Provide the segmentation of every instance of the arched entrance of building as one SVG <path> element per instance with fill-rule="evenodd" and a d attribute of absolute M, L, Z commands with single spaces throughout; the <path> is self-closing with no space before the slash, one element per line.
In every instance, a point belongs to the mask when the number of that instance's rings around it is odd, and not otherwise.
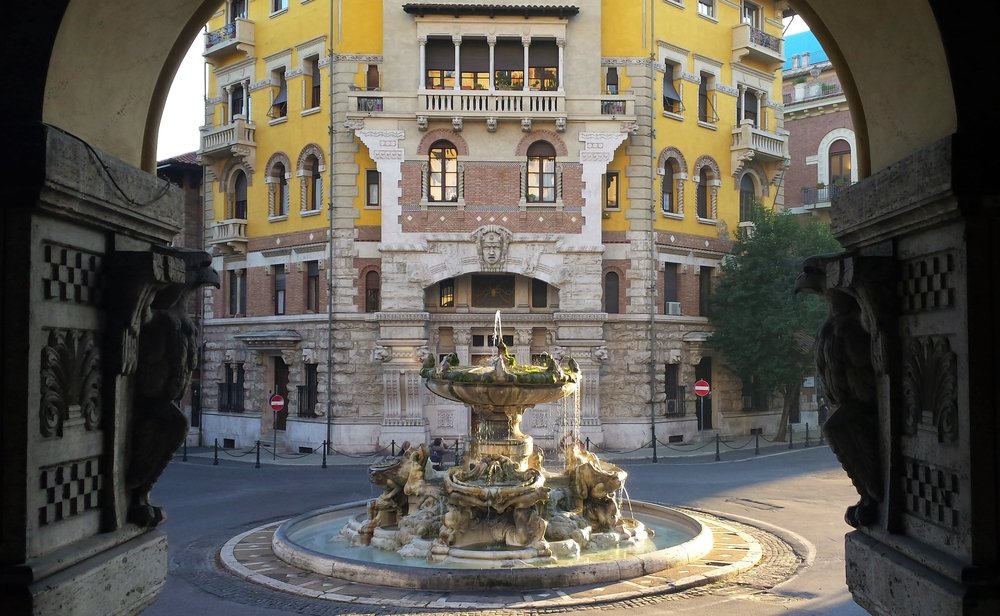
<path fill-rule="evenodd" d="M 976 170 L 991 168 L 994 149 L 978 126 L 992 114 L 974 58 L 988 55 L 994 20 L 980 8 L 976 16 L 937 0 L 905 4 L 849 1 L 799 0 L 788 2 L 812 28 L 835 64 L 850 102 L 857 134 L 859 178 L 879 173 L 877 181 L 861 183 L 832 215 L 843 240 L 863 256 L 893 256 L 903 267 L 902 313 L 908 321 L 896 331 L 910 333 L 924 327 L 887 357 L 898 372 L 885 376 L 903 383 L 892 392 L 892 411 L 881 414 L 881 462 L 886 466 L 887 514 L 876 526 L 852 533 L 848 541 L 849 581 L 858 600 L 887 614 L 937 609 L 972 614 L 977 598 L 996 592 L 995 582 L 969 583 L 975 571 L 994 570 L 1000 561 L 1000 536 L 996 533 L 998 473 L 993 456 L 997 439 L 998 371 L 1000 288 L 993 273 L 999 268 L 997 187 Z M 3 320 L 5 365 L 2 393 L 7 409 L 1 446 L 13 462 L 2 466 L 4 496 L 2 562 L 16 565 L 48 555 L 43 529 L 34 521 L 26 486 L 39 484 L 32 427 L 38 410 L 29 404 L 37 394 L 42 301 L 32 285 L 45 265 L 35 243 L 38 234 L 66 224 L 50 214 L 58 204 L 43 201 L 53 190 L 53 179 L 89 181 L 75 164 L 90 159 L 91 147 L 121 161 L 119 171 L 155 168 L 155 141 L 163 102 L 180 57 L 219 3 L 196 0 L 165 0 L 139 9 L 121 0 L 99 3 L 67 0 L 9 7 L 5 40 L 19 57 L 5 72 L 19 92 L 1 102 L 10 188 L 3 210 Z M 925 426 L 923 389 L 904 386 L 924 383 L 923 361 L 906 362 L 911 358 L 932 359 L 953 370 L 945 424 Z M 141 198 L 119 208 L 123 216 L 131 210 L 142 215 L 115 238 L 89 236 L 94 251 L 110 240 L 118 251 L 136 250 L 162 234 L 156 224 L 161 212 Z M 142 562 L 155 562 L 164 551 L 153 542 L 123 548 Z M 109 453 L 128 449 L 124 430 L 109 435 Z M 21 611 L 30 581 L 10 592 L 21 597 L 13 610 Z M 95 517 L 92 531 L 116 526 L 115 520 Z M 857 272 L 858 262 L 841 262 L 840 274 Z M 156 589 L 155 575 L 165 574 L 165 565 L 153 568 L 148 589 Z M 120 195 L 106 185 L 106 201 L 121 204 Z M 108 484 L 101 498 L 112 499 L 117 486 Z M 981 264 L 987 275 L 972 274 L 969 264 Z M 929 493 L 943 494 L 941 501 L 920 500 Z M 88 146 L 70 152 L 70 145 L 80 139 Z M 909 242 L 919 231 L 925 247 Z M 913 436 L 933 432 L 934 438 L 925 442 Z M 109 184 L 99 173 L 90 182 Z M 129 180 L 141 184 L 141 175 L 133 172 Z M 128 577 L 120 570 L 111 579 Z"/>

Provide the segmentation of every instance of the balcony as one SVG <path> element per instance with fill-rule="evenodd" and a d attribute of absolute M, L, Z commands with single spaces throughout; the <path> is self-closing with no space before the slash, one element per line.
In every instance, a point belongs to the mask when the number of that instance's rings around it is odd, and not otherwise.
<path fill-rule="evenodd" d="M 777 70 L 784 63 L 783 46 L 784 41 L 780 37 L 768 34 L 759 29 L 745 23 L 733 27 L 733 49 L 732 62 L 741 62 L 748 60 L 763 64 L 771 71 Z"/>
<path fill-rule="evenodd" d="M 211 230 L 212 235 L 208 242 L 209 244 L 218 248 L 224 253 L 238 253 L 245 254 L 248 241 L 246 230 L 247 220 L 242 218 L 233 218 L 212 223 Z"/>
<path fill-rule="evenodd" d="M 821 209 L 830 207 L 831 201 L 836 197 L 845 192 L 854 183 L 844 183 L 831 186 L 815 187 L 801 187 L 801 204 L 804 209 Z"/>
<path fill-rule="evenodd" d="M 206 158 L 226 158 L 233 156 L 246 158 L 251 167 L 256 149 L 255 134 L 255 126 L 252 122 L 248 122 L 243 116 L 237 115 L 230 123 L 216 127 L 201 127 L 201 145 L 198 154 Z"/>
<path fill-rule="evenodd" d="M 205 47 L 203 55 L 207 62 L 214 65 L 227 56 L 240 52 L 244 53 L 248 57 L 254 56 L 255 32 L 254 22 L 241 18 L 236 18 L 234 21 L 217 30 L 205 33 Z"/>
<path fill-rule="evenodd" d="M 549 120 L 561 124 L 566 118 L 592 120 L 612 120 L 620 122 L 635 122 L 635 98 L 632 94 L 579 96 L 567 97 L 563 92 L 533 91 L 422 90 L 411 94 L 387 92 L 351 90 L 347 96 L 347 118 L 352 119 L 363 119 L 368 117 L 436 119 L 518 121 L 528 117 L 536 122 Z"/>
<path fill-rule="evenodd" d="M 783 162 L 789 160 L 788 145 L 788 136 L 769 132 L 754 127 L 751 120 L 743 120 L 740 126 L 733 128 L 731 150 L 733 175 L 740 172 L 747 161 L 754 159 L 765 164 Z"/>

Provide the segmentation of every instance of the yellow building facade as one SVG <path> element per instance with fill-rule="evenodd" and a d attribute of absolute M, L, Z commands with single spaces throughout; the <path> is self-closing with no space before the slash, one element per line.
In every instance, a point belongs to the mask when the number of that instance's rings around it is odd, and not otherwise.
<path fill-rule="evenodd" d="M 731 434 L 773 429 L 778 414 L 744 412 L 741 385 L 705 344 L 712 329 L 706 315 L 715 270 L 754 199 L 780 208 L 782 176 L 789 154 L 781 107 L 782 3 L 720 0 L 582 0 L 564 3 L 386 3 L 361 0 L 235 0 L 221 7 L 206 29 L 204 54 L 208 68 L 206 114 L 199 154 L 205 169 L 206 234 L 224 285 L 206 296 L 203 440 L 241 448 L 261 439 L 293 451 L 313 450 L 326 442 L 339 451 L 368 452 L 406 440 L 461 439 L 470 429 L 467 409 L 434 398 L 421 385 L 418 370 L 426 356 L 456 352 L 464 364 L 489 356 L 495 316 L 500 311 L 506 341 L 522 362 L 543 352 L 575 357 L 585 374 L 577 406 L 534 409 L 524 425 L 544 448 L 571 423 L 585 439 L 611 449 L 689 441 L 710 430 Z M 691 385 L 700 377 L 712 382 L 712 398 L 697 406 Z M 276 393 L 285 403 L 277 414 L 268 403 Z"/>

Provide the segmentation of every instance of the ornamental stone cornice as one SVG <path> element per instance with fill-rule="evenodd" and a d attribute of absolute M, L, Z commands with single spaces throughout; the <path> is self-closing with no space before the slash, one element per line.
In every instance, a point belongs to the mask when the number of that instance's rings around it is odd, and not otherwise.
<path fill-rule="evenodd" d="M 301 335 L 295 330 L 272 330 L 241 334 L 236 334 L 234 338 L 241 341 L 249 348 L 259 350 L 274 350 L 291 349 L 297 347 L 302 339 Z"/>
<path fill-rule="evenodd" d="M 553 313 L 553 320 L 557 322 L 562 321 L 583 322 L 588 321 L 599 322 L 603 323 L 607 320 L 608 314 L 603 312 L 599 313 L 560 312 L 559 312 Z"/>
<path fill-rule="evenodd" d="M 333 54 L 333 62 L 338 63 L 359 63 L 366 64 L 381 63 L 384 61 L 384 57 L 379 54 Z"/>
<path fill-rule="evenodd" d="M 399 321 L 412 322 L 425 321 L 429 319 L 431 313 L 425 312 L 376 312 L 374 315 L 374 320 L 381 322 Z"/>

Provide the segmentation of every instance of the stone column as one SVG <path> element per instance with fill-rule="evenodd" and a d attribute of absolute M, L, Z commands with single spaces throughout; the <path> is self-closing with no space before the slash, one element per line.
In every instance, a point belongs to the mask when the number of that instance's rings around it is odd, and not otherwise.
<path fill-rule="evenodd" d="M 528 77 L 529 69 L 529 52 L 531 40 L 531 36 L 522 36 L 523 54 L 523 85 L 522 90 L 525 92 L 529 91 L 529 81 Z"/>
<path fill-rule="evenodd" d="M 564 69 L 564 54 L 566 42 L 565 38 L 558 38 L 556 42 L 558 47 L 558 57 L 557 80 L 557 90 L 562 91 L 564 90 L 564 77 L 563 73 Z"/>
<path fill-rule="evenodd" d="M 426 50 L 427 36 L 418 36 L 419 56 L 419 72 L 417 89 L 423 89 L 426 87 Z"/>
<path fill-rule="evenodd" d="M 461 91 L 461 75 L 460 58 L 461 54 L 460 50 L 462 42 L 462 35 L 454 35 L 452 38 L 454 46 L 455 81 L 454 84 L 453 89 L 457 91 Z"/>
<path fill-rule="evenodd" d="M 497 38 L 495 35 L 487 35 L 487 41 L 489 48 L 489 84 L 488 91 L 495 91 L 495 49 Z"/>
<path fill-rule="evenodd" d="M 849 252 L 836 259 L 825 259 L 827 292 L 855 301 L 862 316 L 853 316 L 867 335 L 828 337 L 820 342 L 868 348 L 874 396 L 869 403 L 838 399 L 827 423 L 828 441 L 865 497 L 847 512 L 847 520 L 857 528 L 846 536 L 847 582 L 856 601 L 874 614 L 988 614 L 998 609 L 993 572 L 998 562 L 997 445 L 998 372 L 996 326 L 1000 306 L 995 269 L 1000 260 L 1000 209 L 985 197 L 988 179 L 963 167 L 976 155 L 961 151 L 962 141 L 954 135 L 926 148 L 847 189 L 832 204 L 833 232 Z M 834 362 L 824 381 L 835 379 L 841 367 Z"/>
<path fill-rule="evenodd" d="M 137 355 L 148 312 L 157 291 L 184 280 L 184 263 L 164 247 L 180 229 L 181 190 L 109 156 L 54 128 L 39 125 L 24 128 L 16 137 L 23 167 L 39 173 L 19 174 L 4 209 L 2 259 L 8 265 L 0 285 L 6 360 L 3 376 L 4 412 L 0 437 L 3 502 L 0 512 L 0 575 L 3 579 L 3 611 L 44 615 L 137 613 L 150 604 L 164 584 L 167 572 L 166 537 L 155 529 L 156 519 L 142 520 L 134 515 L 136 474 L 148 470 L 142 485 L 152 485 L 187 431 L 182 414 L 171 438 L 145 427 L 159 409 L 133 403 L 138 375 L 148 370 Z M 141 459 L 133 454 L 139 437 L 147 444 Z"/>

